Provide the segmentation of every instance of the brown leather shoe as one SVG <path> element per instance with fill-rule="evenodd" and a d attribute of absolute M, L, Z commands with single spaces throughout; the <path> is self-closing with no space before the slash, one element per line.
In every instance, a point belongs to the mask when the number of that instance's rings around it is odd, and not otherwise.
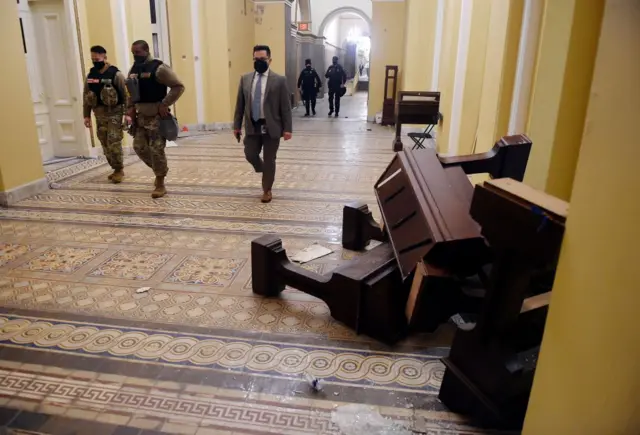
<path fill-rule="evenodd" d="M 164 180 L 165 177 L 157 176 L 155 182 L 155 189 L 152 193 L 152 198 L 157 199 L 165 196 L 167 192 L 165 187 Z"/>
<path fill-rule="evenodd" d="M 118 184 L 122 182 L 124 177 L 124 173 L 121 169 L 120 171 L 117 171 L 112 174 L 110 179 L 114 184 Z"/>
<path fill-rule="evenodd" d="M 272 201 L 272 193 L 271 191 L 267 191 L 263 193 L 261 200 L 262 203 L 268 203 Z"/>

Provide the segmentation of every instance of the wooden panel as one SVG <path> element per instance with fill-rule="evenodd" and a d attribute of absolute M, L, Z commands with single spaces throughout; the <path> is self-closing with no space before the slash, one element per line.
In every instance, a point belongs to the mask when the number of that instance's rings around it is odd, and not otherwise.
<path fill-rule="evenodd" d="M 459 166 L 468 174 L 488 173 L 493 178 L 512 178 L 521 181 L 524 176 L 532 144 L 530 139 L 525 135 L 504 136 L 495 143 L 492 149 L 486 153 L 447 157 L 439 157 L 441 164 L 445 167 Z"/>
<path fill-rule="evenodd" d="M 405 279 L 432 249 L 438 258 L 430 258 L 441 267 L 449 267 L 452 271 L 459 267 L 466 270 L 473 269 L 475 265 L 479 267 L 486 249 L 478 225 L 469 215 L 471 188 L 461 168 L 450 168 L 448 176 L 434 150 L 408 150 L 398 153 L 381 178 L 375 189 L 386 229 L 403 277 Z M 466 183 L 464 188 L 460 183 Z"/>
<path fill-rule="evenodd" d="M 462 169 L 458 167 L 445 168 L 445 174 L 450 184 L 460 201 L 464 202 L 464 208 L 468 211 L 472 200 L 474 188 L 473 187 L 473 182 L 470 183 L 470 176 L 466 175 Z"/>
<path fill-rule="evenodd" d="M 482 225 L 482 230 L 495 255 L 483 305 L 474 328 L 467 330 L 458 328 L 448 357 L 443 360 L 446 369 L 438 398 L 453 412 L 464 414 L 482 425 L 502 429 L 521 430 L 527 406 L 548 308 L 550 293 L 532 294 L 531 278 L 542 271 L 547 273 L 556 267 L 564 231 L 564 219 L 552 213 L 540 213 L 539 208 L 517 195 L 509 194 L 488 182 L 476 187 L 470 212 Z M 547 198 L 525 189 L 515 188 L 518 183 L 508 188 L 532 199 Z"/>
<path fill-rule="evenodd" d="M 477 225 L 469 215 L 469 203 L 458 200 L 457 196 L 452 195 L 451 183 L 445 173 L 444 169 L 440 164 L 435 151 L 430 149 L 413 151 L 410 155 L 413 160 L 414 170 L 429 174 L 428 183 L 423 177 L 420 181 L 420 186 L 425 193 L 425 197 L 432 197 L 432 211 L 437 212 L 439 218 L 439 222 L 448 239 L 460 239 L 478 237 L 480 233 Z"/>
<path fill-rule="evenodd" d="M 569 204 L 561 199 L 554 197 L 515 180 L 507 178 L 502 179 L 490 180 L 484 183 L 504 192 L 520 198 L 560 217 L 566 218 L 568 216 Z"/>

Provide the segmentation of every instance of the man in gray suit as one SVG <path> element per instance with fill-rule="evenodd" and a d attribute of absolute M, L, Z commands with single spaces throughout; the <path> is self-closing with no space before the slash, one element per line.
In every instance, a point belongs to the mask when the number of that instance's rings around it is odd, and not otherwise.
<path fill-rule="evenodd" d="M 262 173 L 263 195 L 261 201 L 266 204 L 272 200 L 272 187 L 274 182 L 276 167 L 276 156 L 281 136 L 286 141 L 292 139 L 292 112 L 288 87 L 286 82 L 286 78 L 273 72 L 269 68 L 271 61 L 271 52 L 269 47 L 264 45 L 256 45 L 254 49 L 254 72 L 243 75 L 240 81 L 237 97 L 234 119 L 234 136 L 240 142 L 243 120 L 245 127 L 244 150 L 247 161 L 252 165 L 257 173 Z M 264 149 L 264 161 L 260 157 L 260 153 Z"/>

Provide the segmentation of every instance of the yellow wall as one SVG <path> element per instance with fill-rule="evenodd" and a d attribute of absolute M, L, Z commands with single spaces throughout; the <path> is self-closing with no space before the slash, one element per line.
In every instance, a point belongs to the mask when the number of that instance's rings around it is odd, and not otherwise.
<path fill-rule="evenodd" d="M 228 51 L 226 2 L 214 2 L 200 1 L 200 27 L 201 38 L 203 74 L 205 117 L 206 123 L 219 122 L 229 122 L 231 118 L 230 105 L 228 104 L 229 94 L 228 90 L 230 86 L 228 70 Z"/>
<path fill-rule="evenodd" d="M 93 45 L 101 45 L 106 48 L 110 61 L 117 66 L 123 68 L 125 64 L 125 59 L 120 58 L 117 47 L 116 22 L 120 20 L 119 13 L 114 0 L 77 0 L 79 17 L 84 17 L 86 21 L 86 28 L 80 25 L 81 34 L 86 33 L 88 37 L 88 44 L 86 51 Z M 125 0 L 125 14 L 127 22 L 127 38 L 125 42 L 129 63 L 132 63 L 129 46 L 136 40 L 146 40 L 150 45 L 153 54 L 153 43 L 151 27 L 149 0 Z"/>
<path fill-rule="evenodd" d="M 289 35 L 290 30 L 285 28 L 285 14 L 286 9 L 284 3 L 276 3 L 266 4 L 262 3 L 254 6 L 258 11 L 262 10 L 263 12 L 257 16 L 260 20 L 255 23 L 255 44 L 268 45 L 272 52 L 272 58 L 271 69 L 281 75 L 285 75 L 285 61 L 286 57 L 285 42 L 285 36 Z"/>
<path fill-rule="evenodd" d="M 116 43 L 114 33 L 114 27 L 111 0 L 89 0 L 89 3 L 85 2 L 86 8 L 87 29 L 89 33 L 89 42 L 90 46 L 86 47 L 85 57 L 90 57 L 89 49 L 92 45 L 102 45 L 107 50 L 109 59 L 117 66 L 116 57 Z"/>
<path fill-rule="evenodd" d="M 531 83 L 531 88 L 528 96 L 529 100 L 529 106 L 527 109 L 527 117 L 525 126 L 528 133 L 530 130 L 531 119 L 531 115 L 533 107 L 533 92 L 536 87 L 537 75 L 540 63 L 541 52 L 542 46 L 541 40 L 542 36 L 542 30 L 544 26 L 544 12 L 546 11 L 547 7 L 548 0 L 541 0 L 542 4 L 541 9 L 542 10 L 541 14 L 537 40 L 537 52 L 536 54 L 533 68 L 534 72 Z"/>
<path fill-rule="evenodd" d="M 92 66 L 89 50 L 92 45 L 89 33 L 89 21 L 86 0 L 76 0 L 78 22 L 79 38 L 79 44 L 83 60 L 85 72 L 87 72 Z"/>
<path fill-rule="evenodd" d="M 245 0 L 227 0 L 220 2 L 200 1 L 200 24 L 204 85 L 205 123 L 228 123 L 232 121 L 233 113 L 235 107 L 238 83 L 241 75 L 253 70 L 252 49 L 256 42 L 254 16 L 249 3 L 245 14 Z M 267 43 L 273 49 L 274 63 L 274 71 L 278 68 L 275 61 L 284 60 L 283 53 L 277 53 L 277 44 L 275 35 L 268 35 L 271 39 Z M 275 9 L 271 9 L 269 17 L 273 17 L 277 14 Z M 209 43 L 216 40 L 215 44 Z"/>
<path fill-rule="evenodd" d="M 593 68 L 593 59 L 597 45 L 604 0 L 579 1 L 575 0 L 547 1 L 545 7 L 536 73 L 527 132 L 534 143 L 528 165 L 525 183 L 566 200 L 570 197 L 576 161 L 581 141 Z"/>
<path fill-rule="evenodd" d="M 438 0 L 406 0 L 405 34 L 404 39 L 405 44 L 403 74 L 403 90 L 414 91 L 422 91 L 431 90 L 433 70 L 435 33 Z"/>
<path fill-rule="evenodd" d="M 251 8 L 251 4 L 247 2 L 247 10 L 245 15 L 244 0 L 227 0 L 227 22 L 234 24 L 227 27 L 227 32 L 229 71 L 229 104 L 232 115 L 235 107 L 237 88 L 241 75 L 253 71 L 252 52 L 253 47 L 255 44 L 255 31 L 253 10 Z"/>
<path fill-rule="evenodd" d="M 493 1 L 473 1 L 470 35 L 467 58 L 463 100 L 461 116 L 459 139 L 457 146 L 458 154 L 468 154 L 472 152 L 475 146 L 476 136 L 478 125 L 481 96 L 485 69 L 485 63 L 488 41 L 488 33 L 490 17 Z M 450 145 L 455 147 L 455 143 Z"/>
<path fill-rule="evenodd" d="M 519 0 L 500 0 L 492 3 L 486 55 L 479 115 L 475 152 L 481 152 L 488 151 L 498 138 L 507 134 L 513 93 L 523 10 L 523 2 Z"/>
<path fill-rule="evenodd" d="M 6 191 L 43 178 L 44 176 L 42 161 L 35 124 L 35 120 L 26 64 L 17 12 L 16 2 L 0 2 L 0 58 L 5 61 L 5 66 L 0 84 L 0 93 L 6 102 L 11 102 L 5 108 L 0 119 L 0 130 L 2 134 L 0 138 L 0 191 Z"/>
<path fill-rule="evenodd" d="M 530 435 L 632 435 L 640 434 L 640 329 L 637 321 L 640 296 L 637 272 L 640 212 L 640 198 L 637 194 L 640 178 L 637 166 L 640 156 L 636 129 L 640 115 L 638 79 L 640 75 L 640 8 L 636 0 L 607 0 L 587 113 L 587 118 L 575 176 L 569 215 L 546 328 L 523 434 Z"/>
<path fill-rule="evenodd" d="M 79 48 L 84 66 L 83 71 L 87 75 L 89 70 L 93 66 L 89 51 L 91 46 L 98 44 L 99 43 L 92 43 L 91 37 L 89 31 L 89 10 L 88 6 L 93 6 L 93 3 L 87 4 L 86 0 L 76 0 L 75 5 L 76 5 L 78 32 L 79 30 Z M 91 130 L 85 129 L 85 135 L 87 143 L 91 143 L 91 147 L 100 147 L 97 137 L 95 128 L 92 136 Z M 107 48 L 108 54 L 110 61 L 120 61 L 116 56 L 115 47 L 112 49 Z M 128 141 L 126 137 L 124 141 Z"/>
<path fill-rule="evenodd" d="M 372 3 L 373 8 L 372 14 L 369 97 L 368 108 L 368 117 L 374 117 L 376 113 L 382 111 L 384 98 L 385 66 L 390 65 L 397 65 L 400 69 L 397 87 L 398 91 L 402 89 L 402 81 L 404 50 L 404 33 L 403 26 L 399 24 L 405 21 L 405 2 L 391 2 L 377 1 Z"/>
<path fill-rule="evenodd" d="M 556 132 L 554 151 L 551 157 L 547 182 L 547 189 L 549 193 L 566 199 L 570 198 L 577 159 L 579 153 L 585 114 L 588 102 L 588 93 L 584 91 L 590 88 L 593 71 L 593 53 L 597 48 L 604 5 L 604 0 L 591 0 L 588 5 L 584 2 L 577 2 L 574 25 L 572 30 L 570 43 L 571 47 L 568 55 L 562 95 L 557 121 L 559 127 Z"/>
<path fill-rule="evenodd" d="M 193 39 L 190 2 L 187 0 L 167 0 L 167 6 L 169 18 L 170 49 L 172 61 L 172 68 L 177 74 L 185 86 L 185 92 L 176 105 L 176 114 L 181 125 L 190 124 L 197 124 L 197 113 L 195 79 L 195 71 L 193 47 Z"/>
<path fill-rule="evenodd" d="M 519 45 L 523 21 L 524 3 L 520 0 L 509 0 L 509 10 L 508 23 L 506 31 L 506 40 L 502 64 L 502 74 L 499 97 L 498 112 L 496 116 L 496 129 L 493 134 L 495 140 L 507 134 L 510 120 L 511 105 L 514 94 L 517 64 L 517 60 L 519 53 Z"/>
<path fill-rule="evenodd" d="M 460 20 L 461 0 L 447 0 L 445 4 L 441 56 L 439 68 L 439 83 L 438 90 L 441 94 L 440 111 L 443 115 L 443 120 L 438 124 L 436 141 L 438 152 L 447 153 L 449 149 L 450 122 L 454 82 L 454 76 L 456 64 L 456 54 Z"/>
<path fill-rule="evenodd" d="M 150 6 L 148 0 L 125 0 L 128 31 L 128 37 L 131 43 L 137 40 L 144 40 L 148 42 L 151 47 L 151 53 L 154 53 L 151 25 Z"/>
<path fill-rule="evenodd" d="M 83 54 L 87 66 L 87 70 L 92 67 L 90 55 L 90 47 L 97 45 L 103 46 L 107 51 L 108 61 L 123 71 L 125 62 L 120 56 L 116 47 L 117 42 L 115 32 L 115 20 L 118 20 L 117 13 L 114 7 L 114 2 L 110 0 L 80 0 L 78 3 L 78 18 L 83 18 L 87 26 L 79 25 L 81 35 L 86 42 L 83 46 L 84 51 Z M 97 137 L 97 129 L 94 128 L 92 141 L 94 145 L 100 146 Z M 126 146 L 132 144 L 132 138 L 126 134 L 122 142 Z"/>

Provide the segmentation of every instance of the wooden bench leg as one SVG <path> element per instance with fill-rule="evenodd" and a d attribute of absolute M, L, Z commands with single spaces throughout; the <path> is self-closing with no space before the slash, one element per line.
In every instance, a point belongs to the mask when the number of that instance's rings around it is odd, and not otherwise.
<path fill-rule="evenodd" d="M 371 212 L 366 204 L 358 202 L 354 202 L 344 206 L 343 211 L 342 246 L 346 249 L 357 251 L 364 250 L 370 240 L 383 240 L 383 232 L 380 226 L 374 220 Z"/>
<path fill-rule="evenodd" d="M 277 296 L 284 290 L 285 286 L 284 280 L 282 280 L 280 270 L 284 261 L 288 261 L 281 239 L 273 235 L 265 235 L 252 241 L 251 246 L 252 274 L 252 283 L 253 293 L 269 297 Z"/>
<path fill-rule="evenodd" d="M 403 150 L 403 143 L 400 136 L 396 136 L 398 137 L 395 137 L 393 142 L 392 144 L 392 148 L 394 152 L 399 152 Z"/>

